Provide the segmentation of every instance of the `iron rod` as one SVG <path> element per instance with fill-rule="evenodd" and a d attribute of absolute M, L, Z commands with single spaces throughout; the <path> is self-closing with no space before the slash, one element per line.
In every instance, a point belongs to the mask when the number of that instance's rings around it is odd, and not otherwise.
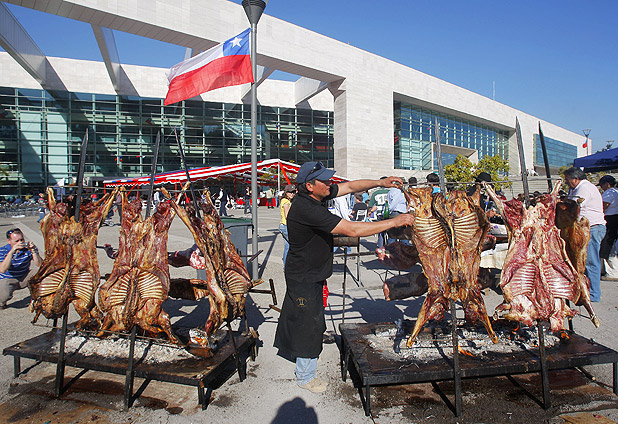
<path fill-rule="evenodd" d="M 523 144 L 520 125 L 518 120 L 516 117 L 516 135 L 519 154 L 520 167 L 521 171 L 521 175 L 524 193 L 525 198 L 524 203 L 526 208 L 530 205 L 529 192 L 529 187 L 527 177 L 527 171 Z"/>
<path fill-rule="evenodd" d="M 459 347 L 457 330 L 456 307 L 455 302 L 451 299 L 450 304 L 451 320 L 452 324 L 451 329 L 452 333 L 453 355 L 453 368 L 455 392 L 455 416 L 461 416 L 462 412 L 462 401 L 461 378 L 461 373 L 459 363 Z"/>
<path fill-rule="evenodd" d="M 154 180 L 156 173 L 156 169 L 158 157 L 159 146 L 160 144 L 161 132 L 159 131 L 156 138 L 155 145 L 153 153 L 153 160 L 152 165 L 151 176 L 149 185 L 148 200 L 147 202 L 146 217 L 150 217 L 152 200 L 154 185 Z"/>
<path fill-rule="evenodd" d="M 77 181 L 77 188 L 75 206 L 74 218 L 76 222 L 79 222 L 79 216 L 80 212 L 81 200 L 83 189 L 84 184 L 83 184 L 86 156 L 88 140 L 88 131 L 87 129 L 82 142 L 81 149 L 80 160 L 78 168 Z"/>
<path fill-rule="evenodd" d="M 130 339 L 129 354 L 125 379 L 124 394 L 124 403 L 125 409 L 130 408 L 131 404 L 131 400 L 133 396 L 134 374 L 134 352 L 136 337 L 137 325 L 134 324 L 131 333 Z"/>
<path fill-rule="evenodd" d="M 545 140 L 541 128 L 541 124 L 540 121 L 538 125 L 539 127 L 539 132 L 540 142 L 543 154 L 544 164 L 548 185 L 549 194 L 553 189 L 552 185 L 551 174 L 546 146 Z"/>
<path fill-rule="evenodd" d="M 543 323 L 539 321 L 537 324 L 539 343 L 539 347 L 541 367 L 542 386 L 543 392 L 543 408 L 548 410 L 551 406 L 550 391 L 549 382 L 546 353 L 545 349 L 544 330 Z"/>
<path fill-rule="evenodd" d="M 190 175 L 187 163 L 186 162 L 184 151 L 177 133 L 176 129 L 175 127 L 174 132 L 180 155 L 181 159 L 185 172 L 187 180 L 189 184 L 189 188 L 196 213 L 197 218 L 201 218 L 199 203 L 195 194 Z"/>
<path fill-rule="evenodd" d="M 257 179 L 257 86 L 254 81 L 251 85 L 251 199 L 252 205 L 251 209 L 252 217 L 252 253 L 255 254 L 258 250 L 258 212 Z M 257 22 L 251 22 L 251 29 L 250 57 L 253 75 L 257 75 L 256 50 L 257 52 Z M 259 278 L 258 272 L 259 268 L 259 260 L 252 261 L 251 272 L 251 278 L 255 279 Z"/>
<path fill-rule="evenodd" d="M 437 163 L 440 181 L 440 188 L 442 193 L 446 196 L 446 190 L 444 170 L 443 166 L 442 157 L 442 153 L 440 141 L 440 129 L 437 117 L 436 116 L 434 125 L 435 137 L 436 149 Z"/>
<path fill-rule="evenodd" d="M 56 370 L 55 391 L 55 396 L 59 398 L 62 393 L 64 384 L 65 358 L 65 344 L 67 332 L 68 311 L 63 315 L 62 322 L 62 327 L 61 332 L 57 366 Z"/>

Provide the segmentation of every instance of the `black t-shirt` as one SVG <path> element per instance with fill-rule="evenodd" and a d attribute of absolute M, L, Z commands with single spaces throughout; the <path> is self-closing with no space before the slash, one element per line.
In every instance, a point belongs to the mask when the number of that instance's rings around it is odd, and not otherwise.
<path fill-rule="evenodd" d="M 342 219 L 329 212 L 324 202 L 320 202 L 304 194 L 299 193 L 294 199 L 289 211 L 287 221 L 290 247 L 285 266 L 285 277 L 301 282 L 316 282 L 324 280 L 332 274 L 333 258 L 333 237 L 331 232 Z M 331 185 L 330 194 L 324 201 L 336 197 L 338 192 L 338 185 Z"/>

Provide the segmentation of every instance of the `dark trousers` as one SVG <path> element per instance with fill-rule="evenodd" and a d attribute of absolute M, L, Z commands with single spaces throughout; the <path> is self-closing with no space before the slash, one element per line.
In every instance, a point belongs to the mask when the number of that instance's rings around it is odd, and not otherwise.
<path fill-rule="evenodd" d="M 606 225 L 606 234 L 601 243 L 600 250 L 600 257 L 603 259 L 608 259 L 611 249 L 615 242 L 618 238 L 618 215 L 605 215 Z"/>
<path fill-rule="evenodd" d="M 219 213 L 220 217 L 227 216 L 228 216 L 226 209 L 226 202 L 222 200 L 221 201 Z"/>

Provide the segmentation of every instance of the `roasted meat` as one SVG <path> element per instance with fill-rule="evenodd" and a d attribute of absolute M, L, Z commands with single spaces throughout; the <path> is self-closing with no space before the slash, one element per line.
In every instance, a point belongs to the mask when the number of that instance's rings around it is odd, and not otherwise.
<path fill-rule="evenodd" d="M 230 239 L 229 233 L 225 228 L 206 190 L 199 204 L 203 214 L 203 218 L 198 217 L 192 203 L 187 203 L 183 208 L 174 201 L 170 202 L 172 206 L 191 232 L 197 245 L 204 256 L 203 264 L 206 275 L 203 286 L 207 287 L 209 293 L 210 313 L 205 326 L 206 333 L 209 338 L 224 322 L 228 322 L 244 314 L 244 307 L 247 293 L 251 284 L 250 277 L 240 257 Z M 163 189 L 164 195 L 169 197 L 169 193 Z"/>
<path fill-rule="evenodd" d="M 551 194 L 543 195 L 537 199 L 536 205 L 525 208 L 521 202 L 515 199 L 504 203 L 487 185 L 487 191 L 498 207 L 511 233 L 510 247 L 505 259 L 500 283 L 504 296 L 504 302 L 496 308 L 496 315 L 531 326 L 536 321 L 548 321 L 553 331 L 564 330 L 564 319 L 575 315 L 576 311 L 567 306 L 566 300 L 582 305 L 588 310 L 595 326 L 600 325 L 591 305 L 588 286 L 567 255 L 564 242 L 555 224 L 557 193 L 562 182 L 558 180 Z"/>
<path fill-rule="evenodd" d="M 139 198 L 129 202 L 124 191 L 122 195 L 122 216 L 118 252 L 110 277 L 101 287 L 99 293 L 99 305 L 105 316 L 99 336 L 105 336 L 107 331 L 130 331 L 135 324 L 148 333 L 156 335 L 164 332 L 172 343 L 179 343 L 178 339 L 172 332 L 169 316 L 162 308 L 163 301 L 167 300 L 170 282 L 167 247 L 168 231 L 175 214 L 167 202 L 159 203 L 154 214 L 144 220 L 141 215 L 142 203 Z"/>
<path fill-rule="evenodd" d="M 587 254 L 587 248 L 590 237 L 590 225 L 588 219 L 584 217 L 579 218 L 580 208 L 580 202 L 570 199 L 562 199 L 556 203 L 556 225 L 560 231 L 560 236 L 565 242 L 565 248 L 568 256 L 571 262 L 580 275 L 580 278 L 584 278 L 589 289 L 589 280 L 585 273 Z"/>
<path fill-rule="evenodd" d="M 385 246 L 385 250 L 384 253 L 378 256 L 379 260 L 387 266 L 397 270 L 405 270 L 413 266 L 420 261 L 418 251 L 414 245 L 410 245 L 399 241 L 396 241 Z"/>
<path fill-rule="evenodd" d="M 39 270 L 28 282 L 32 299 L 30 307 L 36 314 L 34 319 L 35 323 L 41 313 L 48 319 L 60 317 L 67 313 L 69 304 L 73 304 L 80 317 L 75 327 L 82 328 L 100 325 L 100 313 L 95 304 L 95 293 L 99 284 L 100 276 L 96 249 L 98 230 L 112 205 L 116 192 L 108 193 L 95 203 L 89 202 L 83 203 L 80 208 L 79 223 L 69 213 L 69 204 L 62 202 L 56 203 L 51 187 L 48 191 L 48 204 L 50 212 L 41 222 L 41 229 L 45 242 L 45 258 Z"/>
<path fill-rule="evenodd" d="M 410 347 L 426 322 L 431 319 L 438 320 L 442 319 L 450 301 L 461 300 L 466 318 L 470 322 L 481 321 L 493 341 L 497 340 L 488 317 L 478 282 L 478 274 L 480 263 L 480 254 L 485 237 L 489 229 L 489 225 L 482 210 L 479 206 L 479 190 L 471 197 L 462 192 L 455 191 L 449 192 L 448 201 L 442 193 L 432 194 L 432 188 L 411 188 L 405 193 L 410 209 L 414 208 L 415 218 L 412 234 L 412 239 L 418 251 L 425 275 L 427 276 L 429 289 L 411 335 L 408 340 L 408 347 Z"/>

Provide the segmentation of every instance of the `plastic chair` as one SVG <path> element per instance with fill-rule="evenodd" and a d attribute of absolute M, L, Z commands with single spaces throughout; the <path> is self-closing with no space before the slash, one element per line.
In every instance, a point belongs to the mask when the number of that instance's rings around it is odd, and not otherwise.
<path fill-rule="evenodd" d="M 356 213 L 356 217 L 355 221 L 365 221 L 367 217 L 367 211 L 366 209 L 364 210 L 358 210 Z"/>

